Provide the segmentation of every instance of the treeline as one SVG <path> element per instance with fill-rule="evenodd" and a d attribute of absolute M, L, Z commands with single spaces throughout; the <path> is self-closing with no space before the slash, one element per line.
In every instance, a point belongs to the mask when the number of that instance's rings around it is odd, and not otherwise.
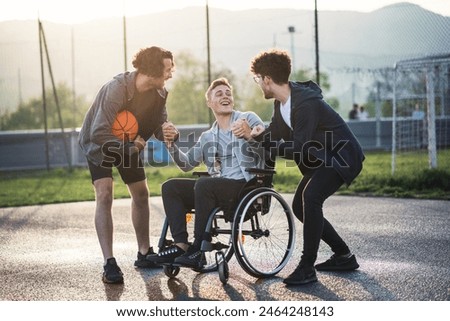
<path fill-rule="evenodd" d="M 48 128 L 59 128 L 63 126 L 67 128 L 75 128 L 81 126 L 85 114 L 91 103 L 83 96 L 74 97 L 72 91 L 66 83 L 59 83 L 56 89 L 62 121 L 62 125 L 60 122 L 56 102 L 51 88 L 46 90 L 46 118 L 44 114 L 43 101 L 42 96 L 33 98 L 20 104 L 16 111 L 1 115 L 0 130 L 19 130 L 44 129 L 46 119 Z M 192 55 L 184 52 L 175 56 L 176 68 L 173 79 L 167 83 L 169 91 L 167 106 L 170 120 L 177 125 L 208 123 L 213 119 L 205 102 L 205 91 L 209 85 L 205 62 L 198 59 Z M 254 83 L 250 74 L 239 78 L 228 69 L 220 66 L 212 66 L 211 80 L 221 77 L 227 77 L 234 87 L 235 109 L 245 111 L 254 111 L 265 121 L 269 121 L 272 114 L 272 100 L 265 100 L 258 86 Z M 316 78 L 311 70 L 297 70 L 290 78 L 301 81 Z M 321 74 L 321 87 L 326 91 L 330 87 L 327 74 Z M 327 97 L 327 101 L 335 108 L 340 108 L 337 99 Z"/>

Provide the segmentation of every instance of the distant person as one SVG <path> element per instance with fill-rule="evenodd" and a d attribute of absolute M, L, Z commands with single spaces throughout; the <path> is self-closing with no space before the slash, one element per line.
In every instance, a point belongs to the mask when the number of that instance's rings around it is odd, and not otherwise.
<path fill-rule="evenodd" d="M 295 193 L 292 205 L 293 213 L 303 224 L 303 253 L 297 267 L 283 282 L 289 285 L 299 285 L 317 281 L 316 271 L 343 271 L 353 270 L 359 267 L 355 256 L 344 241 L 329 222 L 325 219 L 322 210 L 324 201 L 336 192 L 344 184 L 349 185 L 361 171 L 364 155 L 360 145 L 346 123 L 323 99 L 320 87 L 312 81 L 302 82 L 288 81 L 291 70 L 291 59 L 285 51 L 273 50 L 260 53 L 251 61 L 251 71 L 254 75 L 254 79 L 262 91 L 266 99 L 274 99 L 274 111 L 271 122 L 267 128 L 256 126 L 250 131 L 253 139 L 276 148 L 279 155 L 287 158 L 294 159 L 303 175 Z M 314 266 L 321 238 L 335 253 L 326 261 Z M 251 129 L 243 123 L 245 132 Z"/>
<path fill-rule="evenodd" d="M 416 104 L 413 112 L 411 116 L 412 120 L 413 120 L 412 124 L 413 128 L 413 133 L 415 141 L 416 148 L 423 148 L 427 146 L 426 137 L 427 136 L 423 133 L 426 133 L 426 128 L 425 113 L 422 109 L 421 111 L 419 104 Z"/>
<path fill-rule="evenodd" d="M 79 143 L 86 156 L 95 192 L 96 205 L 95 216 L 95 226 L 104 260 L 104 271 L 102 280 L 106 283 L 123 283 L 123 274 L 113 255 L 113 222 L 112 218 L 113 184 L 112 167 L 116 167 L 131 196 L 131 216 L 136 235 L 138 248 L 137 259 L 134 264 L 137 268 L 151 268 L 158 267 L 152 262 L 146 260 L 146 256 L 154 252 L 150 246 L 149 237 L 149 194 L 146 177 L 140 153 L 144 148 L 148 139 L 154 134 L 160 140 L 171 140 L 175 137 L 163 137 L 161 125 L 167 120 L 166 104 L 167 92 L 164 87 L 167 80 L 171 78 L 174 65 L 173 55 L 170 51 L 157 47 L 142 48 L 134 57 L 133 64 L 135 71 L 118 74 L 101 88 L 86 115 L 79 136 Z M 126 110 L 134 114 L 138 122 L 139 128 L 137 137 L 132 142 L 124 142 L 112 135 L 112 125 L 118 112 Z"/>
<path fill-rule="evenodd" d="M 243 122 L 252 127 L 264 124 L 254 112 L 242 112 L 234 110 L 234 102 L 232 87 L 226 78 L 220 78 L 213 81 L 205 94 L 207 105 L 212 111 L 216 120 L 210 129 L 202 133 L 195 145 L 186 152 L 179 149 L 176 142 L 169 144 L 169 150 L 174 160 L 180 169 L 186 172 L 193 169 L 202 163 L 206 165 L 209 175 L 198 179 L 178 178 L 171 179 L 165 182 L 162 187 L 162 198 L 171 233 L 175 244 L 164 249 L 157 254 L 148 255 L 147 259 L 159 263 L 175 263 L 185 267 L 200 268 L 205 264 L 205 258 L 201 251 L 201 242 L 205 240 L 210 241 L 211 237 L 205 234 L 209 215 L 214 208 L 232 209 L 237 206 L 239 193 L 246 183 L 255 176 L 245 170 L 249 168 L 262 167 L 264 163 L 263 158 L 263 150 L 258 143 L 255 149 L 243 136 L 243 132 L 237 124 Z M 186 212 L 195 207 L 194 241 L 191 246 L 188 242 L 188 233 L 186 227 Z M 170 123 L 164 124 L 164 130 L 174 134 L 177 129 Z M 246 138 L 250 138 L 249 131 Z"/>
<path fill-rule="evenodd" d="M 425 117 L 425 112 L 421 110 L 419 104 L 416 104 L 415 107 L 415 109 L 412 114 L 412 119 L 417 120 L 423 120 Z"/>
<path fill-rule="evenodd" d="M 364 106 L 360 106 L 358 115 L 358 119 L 363 121 L 368 119 L 368 113 L 365 109 Z"/>
<path fill-rule="evenodd" d="M 349 119 L 351 120 L 355 120 L 359 119 L 359 108 L 358 104 L 353 104 L 353 108 L 352 109 L 349 113 Z"/>

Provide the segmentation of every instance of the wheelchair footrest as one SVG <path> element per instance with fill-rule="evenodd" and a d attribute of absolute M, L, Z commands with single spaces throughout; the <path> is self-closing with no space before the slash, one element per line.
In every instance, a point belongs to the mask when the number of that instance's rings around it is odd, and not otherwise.
<path fill-rule="evenodd" d="M 210 252 L 214 250 L 218 251 L 229 248 L 229 245 L 224 244 L 220 242 L 214 243 L 209 242 L 207 241 L 203 241 L 201 247 L 201 251 L 206 252 Z"/>

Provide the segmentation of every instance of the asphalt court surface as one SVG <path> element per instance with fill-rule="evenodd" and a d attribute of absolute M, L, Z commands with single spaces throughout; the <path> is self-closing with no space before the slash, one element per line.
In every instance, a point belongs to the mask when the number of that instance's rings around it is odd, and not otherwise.
<path fill-rule="evenodd" d="M 217 273 L 199 274 L 189 269 L 183 269 L 175 279 L 168 279 L 161 269 L 137 270 L 133 266 L 137 251 L 134 231 L 131 224 L 129 199 L 114 200 L 115 255 L 124 275 L 125 281 L 124 285 L 106 285 L 101 281 L 102 259 L 93 222 L 95 202 L 86 202 L 7 208 L 0 208 L 0 300 L 15 301 L 104 301 L 111 300 L 134 301 L 199 300 L 238 301 L 410 301 L 450 301 L 450 201 L 337 196 L 333 196 L 325 203 L 324 213 L 347 242 L 359 260 L 360 269 L 352 273 L 318 272 L 318 282 L 299 287 L 286 287 L 282 281 L 296 266 L 301 255 L 302 225 L 297 223 L 297 248 L 289 263 L 277 276 L 266 279 L 257 279 L 245 273 L 233 258 L 230 262 L 230 277 L 227 285 L 222 285 Z M 151 197 L 151 242 L 156 248 L 164 215 L 160 197 Z M 325 244 L 321 243 L 318 262 L 326 259 L 332 254 Z M 290 205 L 292 194 L 282 194 Z"/>

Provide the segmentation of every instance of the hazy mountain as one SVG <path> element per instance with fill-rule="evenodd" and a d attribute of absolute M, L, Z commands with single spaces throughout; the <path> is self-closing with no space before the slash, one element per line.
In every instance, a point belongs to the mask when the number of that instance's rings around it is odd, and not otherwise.
<path fill-rule="evenodd" d="M 450 17 L 439 15 L 412 4 L 400 3 L 368 13 L 341 11 L 319 11 L 319 42 L 321 70 L 330 74 L 332 85 L 331 94 L 341 97 L 348 94 L 356 76 L 349 71 L 366 70 L 393 65 L 396 61 L 408 58 L 450 53 Z M 275 46 L 291 51 L 291 35 L 293 40 L 295 57 L 294 62 L 297 68 L 314 68 L 315 59 L 313 11 L 280 9 L 233 11 L 210 8 L 210 24 L 211 58 L 213 64 L 227 67 L 239 75 L 245 75 L 248 71 L 251 58 L 260 51 Z M 52 67 L 56 82 L 64 81 L 72 86 L 72 66 L 74 66 L 75 91 L 91 99 L 103 83 L 124 69 L 123 36 L 122 18 L 93 21 L 73 26 L 43 22 Z M 18 100 L 39 95 L 41 91 L 39 46 L 37 21 L 10 21 L 0 23 L 0 113 L 6 109 L 16 108 Z M 131 69 L 132 56 L 139 48 L 151 45 L 166 47 L 174 52 L 188 51 L 206 62 L 206 27 L 205 8 L 195 7 L 185 9 L 127 18 L 127 53 L 128 69 Z M 288 34 L 288 26 L 295 26 L 295 34 Z M 51 84 L 47 75 L 46 86 Z M 72 65 L 72 48 L 74 61 Z"/>

